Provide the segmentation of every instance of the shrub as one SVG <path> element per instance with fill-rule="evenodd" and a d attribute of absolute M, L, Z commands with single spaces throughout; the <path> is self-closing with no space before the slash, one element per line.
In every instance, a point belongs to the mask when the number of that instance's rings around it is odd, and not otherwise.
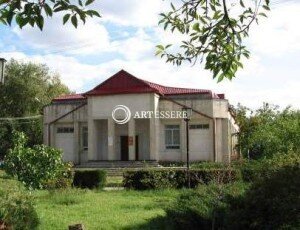
<path fill-rule="evenodd" d="M 92 189 L 95 188 L 102 188 L 105 186 L 106 180 L 106 171 L 102 170 L 77 170 L 79 171 L 75 171 L 74 177 L 73 184 L 75 187 L 86 188 Z"/>
<path fill-rule="evenodd" d="M 247 182 L 252 182 L 263 177 L 269 177 L 273 175 L 273 173 L 279 170 L 283 167 L 290 166 L 295 166 L 300 165 L 300 154 L 297 152 L 290 152 L 286 154 L 276 153 L 272 158 L 268 159 L 264 159 L 257 161 L 253 160 L 249 162 L 244 164 L 239 167 L 241 171 L 242 179 Z"/>
<path fill-rule="evenodd" d="M 300 229 L 300 214 L 299 210 L 300 204 L 300 168 L 298 164 L 293 166 L 286 166 L 271 174 L 267 177 L 263 177 L 255 182 L 245 194 L 245 195 L 236 200 L 232 200 L 230 207 L 229 223 L 228 227 L 231 229 Z"/>
<path fill-rule="evenodd" d="M 0 223 L 6 227 L 4 229 L 27 230 L 36 229 L 38 224 L 38 217 L 33 205 L 33 200 L 31 196 L 26 193 L 26 191 L 9 190 L 5 191 L 0 189 Z"/>
<path fill-rule="evenodd" d="M 223 229 L 225 224 L 228 205 L 227 200 L 237 196 L 243 193 L 246 187 L 246 185 L 242 183 L 225 184 L 221 185 L 216 183 L 211 183 L 206 186 L 201 186 L 194 190 L 187 190 L 182 193 L 176 200 L 176 201 L 166 208 L 167 217 L 174 225 L 174 229 Z"/>
<path fill-rule="evenodd" d="M 151 189 L 174 188 L 178 188 L 187 187 L 188 183 L 187 170 L 171 169 L 146 169 L 148 170 L 130 171 L 126 171 L 123 176 L 124 178 L 123 183 L 124 187 L 134 189 L 140 190 Z M 239 179 L 239 171 L 228 168 L 229 169 L 213 169 L 205 170 L 207 169 L 195 170 L 190 170 L 190 183 L 192 188 L 196 187 L 200 184 L 206 184 L 212 181 L 215 181 L 219 183 L 228 183 Z"/>
<path fill-rule="evenodd" d="M 204 162 L 196 162 L 191 164 L 191 168 L 196 169 L 213 169 L 228 168 L 228 164 L 219 162 L 206 162 L 202 161 Z"/>
<path fill-rule="evenodd" d="M 29 148 L 25 147 L 26 142 L 26 138 L 24 134 L 16 132 L 14 135 L 14 148 L 9 150 L 8 154 L 5 156 L 4 167 L 7 174 L 14 176 L 20 181 L 28 188 L 36 189 L 39 188 L 43 188 L 43 183 L 49 180 L 52 180 L 69 172 L 65 172 L 65 165 L 62 160 L 62 152 L 54 148 L 42 145 L 36 146 L 33 148 Z"/>

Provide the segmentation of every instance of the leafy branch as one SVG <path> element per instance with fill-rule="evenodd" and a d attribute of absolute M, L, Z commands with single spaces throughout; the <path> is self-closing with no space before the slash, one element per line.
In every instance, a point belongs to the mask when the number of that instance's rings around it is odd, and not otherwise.
<path fill-rule="evenodd" d="M 78 0 L 78 4 L 72 4 L 70 0 L 40 0 L 36 1 L 22 0 L 0 0 L 0 22 L 6 25 L 11 25 L 14 20 L 19 26 L 21 28 L 28 24 L 33 27 L 36 26 L 41 30 L 43 29 L 44 25 L 44 16 L 51 17 L 56 13 L 63 12 L 64 14 L 63 20 L 63 24 L 67 23 L 70 20 L 73 26 L 77 28 L 79 19 L 85 24 L 87 17 L 101 17 L 99 13 L 94 10 L 88 9 L 88 6 L 94 2 L 94 0 Z"/>
<path fill-rule="evenodd" d="M 258 17 L 267 17 L 266 12 L 270 10 L 269 5 L 269 0 L 242 0 L 230 1 L 230 7 L 227 0 L 182 0 L 181 6 L 175 7 L 171 2 L 171 9 L 168 13 L 160 13 L 161 19 L 158 24 L 163 25 L 165 30 L 176 31 L 188 37 L 182 42 L 180 46 L 174 48 L 172 44 L 164 45 L 158 45 L 156 55 L 166 59 L 166 61 L 176 65 L 180 65 L 185 61 L 196 64 L 199 59 L 201 64 L 205 59 L 205 68 L 213 72 L 213 78 L 217 78 L 219 82 L 226 78 L 231 80 L 235 76 L 238 69 L 243 67 L 241 60 L 243 56 L 249 59 L 250 53 L 243 44 L 243 40 L 249 36 L 249 29 L 254 21 L 258 23 Z M 237 9 L 240 13 L 235 13 Z"/>

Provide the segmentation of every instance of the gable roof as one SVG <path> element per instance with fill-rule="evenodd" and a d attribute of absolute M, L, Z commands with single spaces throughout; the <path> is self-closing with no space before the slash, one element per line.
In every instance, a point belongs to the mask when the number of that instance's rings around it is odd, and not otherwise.
<path fill-rule="evenodd" d="M 54 101 L 73 100 L 81 100 L 89 96 L 103 95 L 124 94 L 150 93 L 156 93 L 163 96 L 179 95 L 194 94 L 206 94 L 210 96 L 210 98 L 221 98 L 218 94 L 214 94 L 211 90 L 199 89 L 186 88 L 172 87 L 165 86 L 140 79 L 125 71 L 125 70 L 121 70 L 91 90 L 83 94 L 70 95 L 66 95 L 61 97 L 55 98 Z"/>

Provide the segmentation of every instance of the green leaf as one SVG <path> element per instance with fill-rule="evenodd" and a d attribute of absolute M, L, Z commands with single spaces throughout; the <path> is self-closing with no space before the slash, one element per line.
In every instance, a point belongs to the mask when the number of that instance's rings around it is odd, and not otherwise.
<path fill-rule="evenodd" d="M 164 50 L 164 46 L 162 45 L 158 45 L 155 47 L 161 50 Z"/>
<path fill-rule="evenodd" d="M 240 0 L 240 4 L 244 9 L 245 6 L 243 2 L 243 0 Z"/>
<path fill-rule="evenodd" d="M 44 23 L 44 19 L 43 16 L 39 15 L 36 21 L 36 23 L 40 30 L 43 30 Z"/>
<path fill-rule="evenodd" d="M 44 9 L 47 15 L 51 17 L 52 17 L 53 13 L 52 10 L 48 4 L 45 4 L 44 7 Z"/>
<path fill-rule="evenodd" d="M 192 28 L 194 28 L 192 29 L 198 32 L 200 32 L 200 30 L 199 23 L 195 23 Z"/>
<path fill-rule="evenodd" d="M 12 20 L 14 16 L 15 15 L 13 11 L 8 11 L 8 14 L 6 19 L 8 24 L 11 25 Z"/>
<path fill-rule="evenodd" d="M 93 0 L 87 0 L 85 4 L 85 6 L 87 6 L 93 3 L 95 1 Z"/>
<path fill-rule="evenodd" d="M 74 15 L 71 17 L 71 21 L 75 28 L 77 28 L 78 24 L 78 21 L 76 15 Z"/>
<path fill-rule="evenodd" d="M 266 10 L 270 11 L 268 10 L 270 10 L 269 6 L 265 5 L 261 6 Z"/>
<path fill-rule="evenodd" d="M 72 14 L 66 14 L 65 16 L 64 14 L 63 20 L 63 24 L 65 24 L 69 19 L 71 15 Z"/>
<path fill-rule="evenodd" d="M 91 16 L 94 16 L 101 17 L 101 16 L 97 11 L 93 10 L 89 10 L 85 12 L 87 13 L 87 14 Z"/>
<path fill-rule="evenodd" d="M 264 13 L 262 12 L 257 15 L 259 15 L 265 17 L 266 17 L 268 16 Z"/>

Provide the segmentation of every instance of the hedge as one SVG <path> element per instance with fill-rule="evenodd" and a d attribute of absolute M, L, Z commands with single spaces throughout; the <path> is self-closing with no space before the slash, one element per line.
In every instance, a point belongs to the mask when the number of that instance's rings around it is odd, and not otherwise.
<path fill-rule="evenodd" d="M 145 170 L 133 171 L 125 171 L 123 175 L 123 184 L 125 188 L 140 190 L 152 189 L 169 188 L 182 188 L 188 186 L 188 179 L 186 170 L 176 169 L 143 169 Z M 240 175 L 239 170 L 236 170 L 229 168 L 225 169 L 194 169 L 190 170 L 190 183 L 192 188 L 196 187 L 200 184 L 206 184 L 212 181 L 216 181 L 218 183 L 227 183 L 235 181 L 240 179 Z"/>
<path fill-rule="evenodd" d="M 87 188 L 91 189 L 96 188 L 103 188 L 106 182 L 106 171 L 102 170 L 77 170 L 79 171 L 75 171 L 73 183 L 73 186 L 83 188 Z"/>

